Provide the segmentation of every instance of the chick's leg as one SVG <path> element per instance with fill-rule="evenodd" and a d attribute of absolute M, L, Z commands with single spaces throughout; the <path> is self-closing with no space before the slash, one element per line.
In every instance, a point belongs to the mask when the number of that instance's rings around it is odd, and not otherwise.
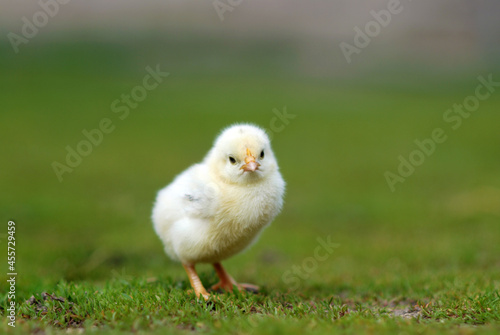
<path fill-rule="evenodd" d="M 194 265 L 183 264 L 184 267 L 188 275 L 190 282 L 190 283 L 194 290 L 196 297 L 198 298 L 201 294 L 205 300 L 208 300 L 210 295 L 208 293 L 204 287 L 195 269 Z"/>
<path fill-rule="evenodd" d="M 233 291 L 233 287 L 235 284 L 240 291 L 249 290 L 247 291 L 257 292 L 259 289 L 259 287 L 254 285 L 248 284 L 239 284 L 226 272 L 221 263 L 214 263 L 213 265 L 219 278 L 220 278 L 220 282 L 212 286 L 212 290 L 216 290 L 221 289 L 228 291 Z"/>

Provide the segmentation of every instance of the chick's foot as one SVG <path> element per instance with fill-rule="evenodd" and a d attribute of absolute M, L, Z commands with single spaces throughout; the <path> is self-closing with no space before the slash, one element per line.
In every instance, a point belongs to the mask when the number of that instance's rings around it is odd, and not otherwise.
<path fill-rule="evenodd" d="M 210 295 L 206 290 L 196 272 L 194 265 L 190 264 L 183 264 L 184 267 L 188 275 L 190 282 L 191 285 L 197 298 L 199 298 L 201 294 L 205 300 L 209 299 Z"/>
<path fill-rule="evenodd" d="M 258 286 L 250 284 L 242 284 L 238 283 L 226 272 L 221 263 L 214 263 L 213 265 L 220 280 L 219 282 L 211 287 L 211 290 L 215 291 L 222 290 L 228 291 L 232 292 L 235 285 L 239 291 L 247 291 L 255 293 L 258 292 L 259 288 Z"/>

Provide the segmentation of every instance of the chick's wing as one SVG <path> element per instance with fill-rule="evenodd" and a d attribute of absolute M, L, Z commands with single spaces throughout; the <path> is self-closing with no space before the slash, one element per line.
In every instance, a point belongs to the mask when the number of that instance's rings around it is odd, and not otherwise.
<path fill-rule="evenodd" d="M 180 196 L 182 208 L 185 214 L 189 217 L 206 219 L 212 217 L 215 213 L 217 209 L 219 190 L 218 185 L 210 180 L 203 172 L 203 166 L 197 165 L 192 167 L 181 181 L 178 196 Z"/>

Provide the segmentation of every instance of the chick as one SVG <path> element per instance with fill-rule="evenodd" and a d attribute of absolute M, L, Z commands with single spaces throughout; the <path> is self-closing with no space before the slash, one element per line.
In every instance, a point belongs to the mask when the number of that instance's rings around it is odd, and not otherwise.
<path fill-rule="evenodd" d="M 159 191 L 153 210 L 152 217 L 154 228 L 164 245 L 167 255 L 184 266 L 196 296 L 202 295 L 207 300 L 209 296 L 195 270 L 195 263 L 212 263 L 221 282 L 212 287 L 213 290 L 221 289 L 231 291 L 234 284 L 240 290 L 258 290 L 257 286 L 246 284 L 238 284 L 225 270 L 221 265 L 222 261 L 242 251 L 256 241 L 263 228 L 270 224 L 282 209 L 285 183 L 281 175 L 267 135 L 262 129 L 253 125 L 245 124 L 238 124 L 225 129 L 217 138 L 212 148 L 201 163 L 193 165 L 176 177 L 172 183 Z"/>

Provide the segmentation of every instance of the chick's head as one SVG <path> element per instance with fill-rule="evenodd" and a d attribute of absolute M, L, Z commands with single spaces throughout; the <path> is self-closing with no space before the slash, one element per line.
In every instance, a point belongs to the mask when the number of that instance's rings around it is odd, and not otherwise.
<path fill-rule="evenodd" d="M 271 175 L 278 170 L 277 162 L 271 148 L 269 138 L 264 130 L 256 126 L 247 124 L 238 124 L 225 129 L 217 138 L 213 148 L 207 156 L 207 162 L 211 171 L 225 181 L 231 183 L 240 183 L 244 184 L 260 181 Z"/>

